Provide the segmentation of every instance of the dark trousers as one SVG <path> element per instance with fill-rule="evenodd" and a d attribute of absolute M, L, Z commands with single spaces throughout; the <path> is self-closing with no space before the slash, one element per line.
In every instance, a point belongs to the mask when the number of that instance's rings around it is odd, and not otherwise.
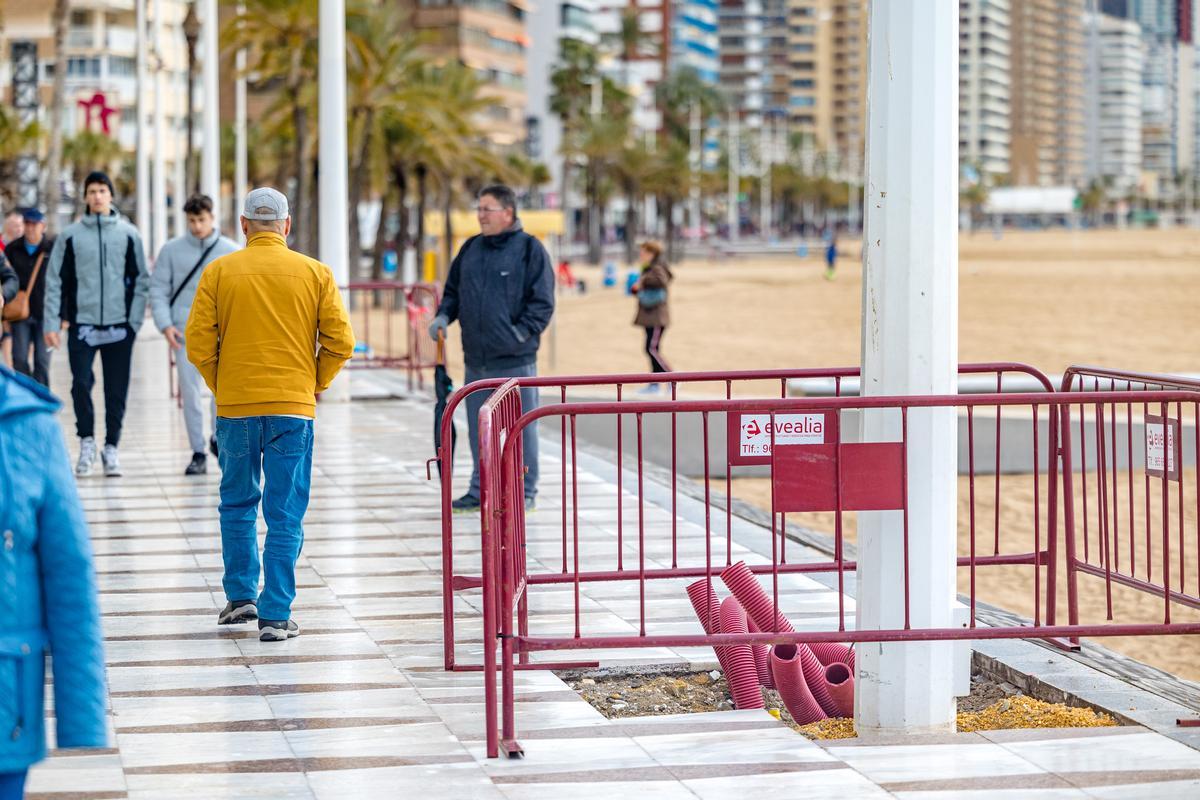
<path fill-rule="evenodd" d="M 468 395 L 464 402 L 468 419 L 468 435 L 473 463 L 473 469 L 467 495 L 476 499 L 480 497 L 478 422 L 479 411 L 492 392 L 480 391 Z M 525 496 L 532 499 L 536 496 L 539 472 L 537 422 L 524 428 L 522 445 L 525 468 L 524 489 Z M 465 366 L 465 384 L 489 378 L 508 377 L 532 377 L 536 375 L 536 362 L 506 369 L 477 369 L 470 366 Z M 535 409 L 538 404 L 538 392 L 535 388 L 520 389 L 521 394 L 522 414 Z"/>
<path fill-rule="evenodd" d="M 31 317 L 19 322 L 11 323 L 13 367 L 18 372 L 32 377 L 44 386 L 49 386 L 49 374 L 50 354 L 43 338 L 41 321 Z M 32 366 L 30 356 L 31 348 L 33 352 Z"/>
<path fill-rule="evenodd" d="M 660 349 L 662 338 L 665 332 L 665 327 L 657 326 L 645 328 L 646 337 L 645 350 L 650 360 L 651 372 L 655 373 L 668 372 L 670 368 L 662 357 Z"/>
<path fill-rule="evenodd" d="M 122 428 L 130 377 L 131 359 L 135 334 L 130 328 L 124 340 L 94 348 L 79 339 L 73 327 L 64 332 L 72 375 L 71 392 L 76 420 L 77 435 L 81 438 L 94 436 L 94 412 L 91 394 L 95 381 L 93 366 L 95 355 L 99 351 L 104 379 L 105 417 L 106 430 L 105 444 L 118 445 Z"/>

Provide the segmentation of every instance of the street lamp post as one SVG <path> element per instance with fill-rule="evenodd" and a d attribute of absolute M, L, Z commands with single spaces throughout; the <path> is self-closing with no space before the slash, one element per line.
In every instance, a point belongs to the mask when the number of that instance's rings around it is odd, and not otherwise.
<path fill-rule="evenodd" d="M 194 168 L 193 158 L 194 138 L 194 87 L 196 59 L 196 49 L 201 31 L 200 21 L 196 14 L 195 1 L 188 4 L 187 14 L 183 22 L 183 29 L 187 46 L 187 76 L 185 184 L 190 192 L 198 192 L 198 176 Z"/>

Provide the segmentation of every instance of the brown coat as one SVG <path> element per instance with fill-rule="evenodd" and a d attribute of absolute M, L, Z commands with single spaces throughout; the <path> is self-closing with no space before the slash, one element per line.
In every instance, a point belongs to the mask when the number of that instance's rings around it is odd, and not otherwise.
<path fill-rule="evenodd" d="M 666 289 L 673 277 L 672 273 L 666 263 L 660 260 L 644 268 L 638 283 L 638 289 Z M 652 308 L 646 308 L 639 303 L 637 314 L 634 321 L 635 325 L 648 328 L 655 327 L 667 327 L 669 323 L 669 293 L 668 298 L 662 303 Z"/>

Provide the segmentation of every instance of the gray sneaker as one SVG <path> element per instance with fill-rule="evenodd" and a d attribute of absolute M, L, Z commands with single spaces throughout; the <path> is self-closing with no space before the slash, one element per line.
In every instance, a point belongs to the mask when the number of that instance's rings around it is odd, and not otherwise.
<path fill-rule="evenodd" d="M 294 620 L 276 621 L 260 619 L 258 624 L 260 631 L 260 641 L 282 641 L 298 636 L 300 632 L 299 626 Z"/>
<path fill-rule="evenodd" d="M 244 600 L 235 602 L 230 601 L 220 613 L 218 619 L 218 625 L 238 624 L 252 620 L 257 619 L 257 608 L 254 600 Z"/>
<path fill-rule="evenodd" d="M 106 444 L 103 449 L 101 454 L 104 470 L 105 477 L 120 477 L 122 474 L 116 445 Z"/>
<path fill-rule="evenodd" d="M 80 439 L 80 452 L 75 471 L 76 476 L 82 477 L 90 474 L 93 470 L 96 457 L 96 446 L 94 437 L 85 437 Z"/>

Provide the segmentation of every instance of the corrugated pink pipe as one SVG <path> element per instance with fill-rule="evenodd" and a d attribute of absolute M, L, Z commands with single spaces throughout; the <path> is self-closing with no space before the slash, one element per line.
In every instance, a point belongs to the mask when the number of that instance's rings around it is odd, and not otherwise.
<path fill-rule="evenodd" d="M 809 724 L 826 718 L 827 714 L 816 699 L 805 677 L 802 667 L 800 654 L 802 646 L 781 644 L 775 646 L 770 653 L 771 671 L 775 679 L 777 688 L 786 708 L 798 724 Z"/>
<path fill-rule="evenodd" d="M 854 650 L 846 645 L 835 643 L 817 643 L 809 646 L 822 665 L 828 666 L 837 663 L 846 664 L 853 673 L 854 666 Z"/>
<path fill-rule="evenodd" d="M 824 676 L 826 688 L 834 702 L 834 708 L 830 715 L 840 717 L 854 717 L 854 683 L 852 671 L 845 663 L 834 663 L 826 666 Z"/>
<path fill-rule="evenodd" d="M 752 645 L 752 652 L 754 656 L 756 669 L 760 684 L 765 688 L 774 688 L 774 682 L 771 676 L 769 665 L 769 657 L 770 645 Z M 759 632 L 758 628 L 752 620 L 747 614 L 747 623 L 749 632 Z"/>
<path fill-rule="evenodd" d="M 708 580 L 701 579 L 686 587 L 686 591 L 705 632 L 710 634 L 719 633 L 720 609 L 720 601 Z"/>
<path fill-rule="evenodd" d="M 736 645 L 716 648 L 718 657 L 726 667 L 726 676 L 736 709 L 752 709 L 765 707 L 751 645 Z M 725 634 L 748 633 L 747 618 L 744 610 L 735 598 L 729 596 L 720 605 L 720 631 Z"/>

